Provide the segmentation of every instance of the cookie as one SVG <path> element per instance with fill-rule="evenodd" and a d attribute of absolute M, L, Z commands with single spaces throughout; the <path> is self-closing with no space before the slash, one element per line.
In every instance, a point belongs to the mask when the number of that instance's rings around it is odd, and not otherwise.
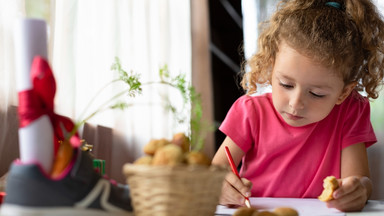
<path fill-rule="evenodd" d="M 325 201 L 323 202 L 329 201 L 333 199 L 333 193 L 339 186 L 337 179 L 333 176 L 327 176 L 323 181 L 323 188 L 324 188 L 321 194 L 318 198 L 321 201 Z"/>

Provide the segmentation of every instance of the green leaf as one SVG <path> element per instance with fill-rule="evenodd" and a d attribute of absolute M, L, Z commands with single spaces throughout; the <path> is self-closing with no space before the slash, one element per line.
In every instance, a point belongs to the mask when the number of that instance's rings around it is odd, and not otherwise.
<path fill-rule="evenodd" d="M 118 79 L 122 81 L 128 85 L 129 87 L 129 89 L 127 93 L 129 97 L 134 97 L 142 93 L 142 87 L 141 89 L 142 83 L 138 80 L 140 80 L 140 74 L 136 74 L 132 72 L 134 71 L 126 72 L 126 71 L 122 69 L 120 61 L 121 60 L 117 57 L 115 57 L 115 61 L 113 65 L 111 66 L 111 70 L 115 71 L 118 73 L 119 77 Z"/>
<path fill-rule="evenodd" d="M 169 72 L 168 67 L 169 66 L 165 65 L 163 67 L 159 69 L 159 72 L 160 80 L 164 82 L 165 81 L 169 78 Z"/>

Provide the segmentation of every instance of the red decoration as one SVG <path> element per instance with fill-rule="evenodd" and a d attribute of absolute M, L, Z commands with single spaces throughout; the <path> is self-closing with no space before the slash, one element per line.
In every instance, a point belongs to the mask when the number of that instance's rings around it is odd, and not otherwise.
<path fill-rule="evenodd" d="M 56 156 L 59 145 L 59 141 L 62 141 L 66 138 L 63 136 L 73 130 L 74 124 L 70 118 L 54 113 L 54 98 L 56 91 L 56 83 L 51 69 L 47 61 L 43 58 L 39 56 L 35 56 L 32 63 L 31 70 L 31 77 L 33 88 L 25 91 L 19 92 L 19 105 L 18 110 L 19 114 L 20 128 L 25 127 L 37 119 L 44 115 L 48 115 L 50 119 L 54 132 L 54 151 Z M 73 147 L 79 147 L 81 143 L 77 131 L 76 134 L 70 138 L 70 142 Z M 67 132 L 66 133 L 62 132 L 64 128 Z"/>

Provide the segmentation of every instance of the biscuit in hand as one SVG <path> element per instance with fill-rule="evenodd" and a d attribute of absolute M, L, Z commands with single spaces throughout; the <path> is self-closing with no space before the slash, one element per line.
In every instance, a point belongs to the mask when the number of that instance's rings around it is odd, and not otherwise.
<path fill-rule="evenodd" d="M 339 186 L 337 179 L 333 176 L 327 176 L 323 181 L 323 188 L 324 188 L 321 194 L 318 198 L 321 201 L 325 201 L 323 202 L 329 201 L 333 199 L 333 193 Z"/>

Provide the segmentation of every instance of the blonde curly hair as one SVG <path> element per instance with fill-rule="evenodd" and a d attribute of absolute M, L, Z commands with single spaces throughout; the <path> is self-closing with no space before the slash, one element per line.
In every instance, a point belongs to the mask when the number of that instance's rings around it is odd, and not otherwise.
<path fill-rule="evenodd" d="M 277 11 L 268 22 L 263 23 L 263 29 L 258 41 L 258 52 L 242 65 L 244 73 L 241 84 L 247 94 L 254 94 L 257 90 L 258 84 L 270 84 L 272 70 L 280 42 L 283 41 L 296 50 L 325 66 L 336 69 L 346 84 L 357 82 L 356 90 L 366 92 L 368 98 L 377 99 L 379 88 L 383 83 L 384 63 L 383 59 L 384 45 L 384 22 L 375 5 L 369 0 L 358 0 L 332 1 L 340 4 L 340 8 L 328 5 L 326 0 L 283 0 L 278 5 Z M 245 71 L 247 65 L 249 70 Z"/>

